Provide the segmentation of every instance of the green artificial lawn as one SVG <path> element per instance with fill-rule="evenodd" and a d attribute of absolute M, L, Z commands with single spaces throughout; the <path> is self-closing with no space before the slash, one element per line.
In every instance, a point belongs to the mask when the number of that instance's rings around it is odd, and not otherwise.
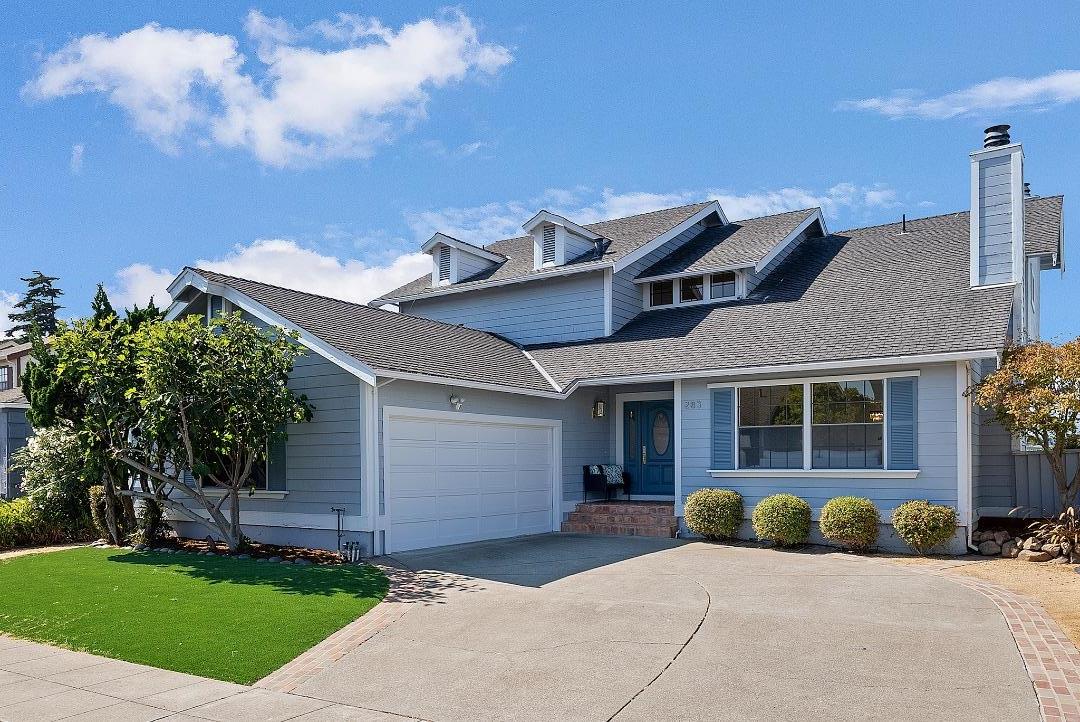
<path fill-rule="evenodd" d="M 240 683 L 253 683 L 376 606 L 388 589 L 386 577 L 371 566 L 299 566 L 222 557 L 127 551 L 112 549 L 82 548 L 30 555 L 0 561 L 0 631 L 19 637 L 171 670 Z"/>

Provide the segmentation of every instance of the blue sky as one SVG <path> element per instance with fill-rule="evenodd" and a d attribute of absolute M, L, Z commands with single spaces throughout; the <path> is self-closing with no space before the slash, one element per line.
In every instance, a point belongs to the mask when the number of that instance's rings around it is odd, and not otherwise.
<path fill-rule="evenodd" d="M 1047 29 L 1080 27 L 1080 6 L 1063 3 L 1017 13 L 1015 2 L 974 5 L 835 3 L 794 13 L 777 4 L 669 6 L 655 3 L 592 3 L 569 10 L 556 3 L 469 2 L 451 7 L 406 2 L 136 3 L 117 9 L 78 3 L 20 3 L 0 28 L 0 313 L 22 287 L 19 277 L 37 268 L 60 277 L 69 314 L 84 313 L 95 284 L 104 281 L 120 304 L 144 299 L 184 265 L 199 262 L 231 272 L 363 301 L 426 270 L 415 249 L 436 229 L 481 242 L 512 234 L 541 206 L 583 222 L 717 196 L 734 218 L 821 204 L 832 230 L 965 209 L 969 198 L 968 152 L 979 146 L 984 126 L 1007 121 L 1025 146 L 1027 178 L 1036 194 L 1066 194 L 1067 230 L 1079 196 L 1072 159 L 1079 157 L 1080 83 L 1080 37 Z M 1044 274 L 1043 335 L 1060 341 L 1080 334 L 1076 277 Z M 1009 17 L 996 31 L 986 18 Z"/>

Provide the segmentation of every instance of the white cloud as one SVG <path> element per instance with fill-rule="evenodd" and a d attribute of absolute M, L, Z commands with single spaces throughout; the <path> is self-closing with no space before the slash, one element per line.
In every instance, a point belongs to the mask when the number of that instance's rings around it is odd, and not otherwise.
<path fill-rule="evenodd" d="M 200 259 L 191 265 L 206 269 L 272 284 L 346 300 L 363 303 L 429 272 L 431 267 L 430 257 L 420 253 L 403 254 L 382 265 L 372 265 L 353 259 L 341 259 L 299 246 L 295 241 L 282 239 L 259 239 L 250 244 L 238 246 L 226 256 L 215 259 Z M 152 295 L 161 306 L 168 305 L 169 297 L 166 289 L 177 273 L 166 269 L 155 269 L 146 264 L 135 263 L 116 272 L 116 282 L 109 292 L 116 307 L 127 307 L 133 304 L 145 305 Z"/>
<path fill-rule="evenodd" d="M 20 296 L 14 293 L 0 290 L 0 339 L 6 337 L 13 324 L 9 320 L 8 316 L 16 311 L 15 304 L 19 301 Z"/>
<path fill-rule="evenodd" d="M 992 111 L 1019 109 L 1036 109 L 1073 102 L 1080 100 L 1080 70 L 1060 70 L 1043 76 L 1031 78 L 1000 77 L 936 97 L 925 97 L 921 92 L 913 90 L 898 90 L 887 96 L 841 101 L 837 109 L 870 111 L 894 118 L 912 117 L 927 119 L 945 119 Z"/>
<path fill-rule="evenodd" d="M 82 169 L 85 147 L 83 143 L 77 143 L 72 146 L 70 161 L 70 169 L 72 173 L 79 174 Z"/>
<path fill-rule="evenodd" d="M 92 92 L 103 93 L 130 116 L 136 127 L 166 151 L 177 152 L 186 136 L 193 133 L 200 141 L 249 150 L 262 162 L 274 166 L 304 164 L 334 158 L 367 157 L 402 129 L 425 117 L 429 91 L 463 81 L 470 74 L 493 75 L 513 60 L 507 47 L 481 42 L 473 22 L 458 10 L 404 25 L 396 32 L 374 19 L 345 14 L 298 30 L 285 21 L 250 11 L 244 30 L 257 49 L 258 74 L 250 71 L 234 37 L 205 31 L 165 28 L 153 23 L 117 36 L 91 35 L 78 38 L 45 60 L 37 77 L 23 88 L 28 97 L 47 99 Z"/>
<path fill-rule="evenodd" d="M 406 221 L 417 240 L 425 240 L 436 232 L 442 232 L 469 242 L 483 244 L 523 234 L 521 225 L 543 207 L 582 224 L 628 216 L 705 200 L 717 199 L 730 220 L 738 220 L 811 207 L 821 207 L 827 220 L 838 215 L 864 214 L 868 211 L 899 205 L 897 192 L 881 184 L 862 186 L 845 182 L 820 191 L 799 187 L 790 187 L 746 193 L 714 188 L 689 191 L 654 192 L 617 192 L 609 188 L 596 192 L 587 188 L 551 189 L 532 199 L 495 202 L 473 207 L 455 207 L 406 213 Z"/>

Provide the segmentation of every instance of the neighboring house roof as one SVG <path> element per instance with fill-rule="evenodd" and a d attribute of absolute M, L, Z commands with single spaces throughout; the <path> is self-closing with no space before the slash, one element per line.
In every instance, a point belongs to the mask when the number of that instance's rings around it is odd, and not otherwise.
<path fill-rule="evenodd" d="M 908 221 L 906 234 L 899 223 L 840 232 L 803 242 L 748 298 L 730 303 L 645 312 L 610 337 L 591 341 L 526 347 L 536 360 L 561 384 L 593 378 L 716 370 L 997 349 L 1005 343 L 1013 298 L 1013 287 L 971 289 L 969 282 L 970 245 L 967 212 Z"/>
<path fill-rule="evenodd" d="M 754 266 L 778 244 L 820 209 L 810 208 L 729 223 L 723 226 L 710 227 L 669 256 L 660 260 L 637 276 L 642 279 L 688 272 L 732 269 Z"/>
<path fill-rule="evenodd" d="M 19 386 L 5 390 L 0 390 L 0 406 L 9 405 L 25 405 L 29 403 Z"/>
<path fill-rule="evenodd" d="M 231 287 L 326 343 L 379 371 L 395 371 L 533 390 L 552 391 L 552 387 L 520 347 L 496 335 L 464 327 L 397 313 L 200 269 L 189 269 L 209 281 Z"/>
<path fill-rule="evenodd" d="M 534 268 L 533 241 L 531 235 L 502 240 L 483 247 L 486 251 L 506 257 L 506 261 L 469 279 L 465 279 L 449 287 L 432 287 L 430 273 L 386 294 L 371 303 L 391 303 L 398 299 L 445 293 L 450 288 L 455 291 L 478 288 L 501 281 L 539 277 L 569 268 L 584 270 L 609 266 L 684 222 L 710 205 L 710 201 L 584 225 L 589 230 L 604 237 L 604 248 L 601 256 L 591 253 L 579 257 L 560 267 L 538 270 Z"/>
<path fill-rule="evenodd" d="M 1058 263 L 1061 263 L 1062 219 L 1063 195 L 1031 198 L 1026 200 L 1024 222 L 1025 250 L 1028 255 L 1054 254 Z"/>

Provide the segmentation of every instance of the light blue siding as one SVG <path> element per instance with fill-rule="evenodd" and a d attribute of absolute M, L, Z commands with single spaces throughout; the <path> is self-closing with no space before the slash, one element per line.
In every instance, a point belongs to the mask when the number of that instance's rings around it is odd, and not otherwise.
<path fill-rule="evenodd" d="M 1017 493 L 1015 458 L 1011 434 L 994 418 L 993 413 L 972 404 L 972 430 L 973 504 L 977 514 L 991 516 L 1005 516 L 1020 503 Z M 972 383 L 977 382 L 996 367 L 996 363 L 990 359 L 972 363 Z"/>
<path fill-rule="evenodd" d="M 467 399 L 461 411 L 466 413 L 562 420 L 562 511 L 570 511 L 582 498 L 582 465 L 612 463 L 611 426 L 607 418 L 596 419 L 592 415 L 593 402 L 598 399 L 609 401 L 607 389 L 592 389 L 576 392 L 566 400 L 548 399 L 440 385 L 398 380 L 379 389 L 380 450 L 382 447 L 383 407 L 390 406 L 446 411 L 453 410 L 448 401 L 450 394 L 462 394 Z M 380 482 L 380 497 L 385 495 L 385 476 Z M 381 467 L 385 473 L 386 464 L 382 462 Z"/>
<path fill-rule="evenodd" d="M 459 280 L 466 280 L 478 274 L 491 268 L 493 264 L 487 260 L 463 251 L 456 249 Z"/>
<path fill-rule="evenodd" d="M 888 405 L 886 413 L 888 442 L 888 465 L 890 469 L 900 469 L 909 470 L 918 468 L 917 451 L 917 433 L 918 377 L 888 378 L 887 401 Z"/>
<path fill-rule="evenodd" d="M 24 409 L 16 408 L 0 408 L 0 498 L 13 498 L 19 495 L 19 489 L 21 481 L 21 472 L 9 468 L 10 455 L 25 446 L 26 442 L 31 433 L 30 427 L 26 419 Z"/>
<path fill-rule="evenodd" d="M 662 247 L 649 253 L 645 257 L 614 274 L 612 280 L 612 308 L 613 332 L 619 329 L 643 311 L 643 286 L 633 282 L 643 271 L 685 244 L 705 230 L 705 225 L 699 222 L 690 227 Z"/>
<path fill-rule="evenodd" d="M 597 271 L 550 278 L 402 303 L 399 310 L 405 313 L 501 334 L 520 344 L 525 344 L 592 339 L 604 336 L 604 271 Z"/>
<path fill-rule="evenodd" d="M 806 499 L 811 505 L 815 520 L 826 501 L 836 496 L 853 494 L 870 498 L 877 506 L 885 521 L 899 503 L 912 499 L 927 499 L 932 502 L 956 507 L 958 502 L 957 478 L 956 377 L 954 364 L 938 364 L 920 368 L 917 413 L 918 458 L 920 473 L 915 479 L 904 479 L 873 477 L 858 478 L 785 475 L 782 471 L 773 476 L 755 476 L 714 478 L 707 473 L 712 466 L 712 399 L 708 383 L 725 379 L 684 380 L 682 384 L 684 405 L 678 412 L 682 414 L 682 485 L 683 497 L 700 488 L 731 488 L 743 494 L 748 519 L 755 505 L 766 496 L 780 492 L 788 492 Z"/>
<path fill-rule="evenodd" d="M 1011 155 L 1000 157 L 980 161 L 978 170 L 979 186 L 979 249 L 978 276 L 980 285 L 1013 282 L 1012 219 L 1012 176 Z"/>

